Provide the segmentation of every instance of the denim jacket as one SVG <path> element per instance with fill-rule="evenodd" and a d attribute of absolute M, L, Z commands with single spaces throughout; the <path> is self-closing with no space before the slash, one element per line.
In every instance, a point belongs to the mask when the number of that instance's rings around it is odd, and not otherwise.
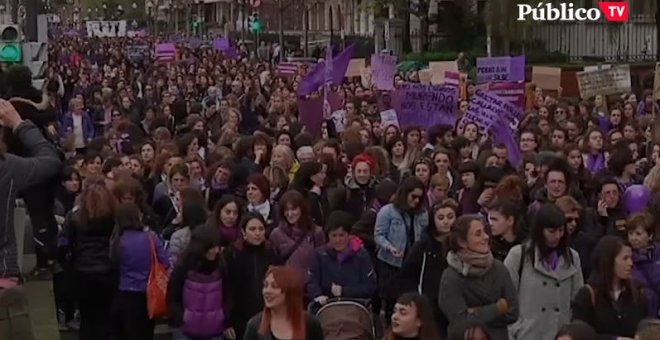
<path fill-rule="evenodd" d="M 406 226 L 411 223 L 410 218 L 407 214 L 403 214 L 392 204 L 388 204 L 381 209 L 377 214 L 374 233 L 374 238 L 378 247 L 377 258 L 384 262 L 396 267 L 400 268 L 403 262 L 404 256 L 396 257 L 386 248 L 393 246 L 404 254 L 407 252 L 407 245 L 419 240 L 423 230 L 427 228 L 429 221 L 428 212 L 424 211 L 414 216 L 414 240 L 408 242 L 407 237 Z"/>

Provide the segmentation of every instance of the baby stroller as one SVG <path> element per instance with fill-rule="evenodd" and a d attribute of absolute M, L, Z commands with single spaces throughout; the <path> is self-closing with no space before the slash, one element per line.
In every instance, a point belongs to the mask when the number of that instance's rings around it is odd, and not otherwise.
<path fill-rule="evenodd" d="M 309 313 L 315 315 L 323 330 L 325 340 L 375 340 L 375 326 L 371 310 L 371 301 L 366 299 L 358 299 L 330 298 L 325 305 L 322 306 L 316 302 L 310 303 L 308 307 Z"/>

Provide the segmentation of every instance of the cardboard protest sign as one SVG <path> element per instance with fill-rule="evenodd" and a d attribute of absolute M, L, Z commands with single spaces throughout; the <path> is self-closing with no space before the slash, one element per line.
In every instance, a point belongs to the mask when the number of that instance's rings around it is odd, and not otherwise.
<path fill-rule="evenodd" d="M 384 54 L 373 54 L 371 60 L 372 80 L 378 90 L 394 90 L 394 78 L 396 74 L 397 57 Z"/>
<path fill-rule="evenodd" d="M 361 79 L 361 83 L 364 88 L 371 88 L 371 87 L 373 83 L 373 77 L 371 67 L 366 67 L 362 69 L 361 68 L 361 73 L 360 75 Z"/>
<path fill-rule="evenodd" d="M 618 65 L 611 68 L 587 72 L 583 71 L 576 74 L 581 97 L 585 99 L 594 97 L 599 94 L 602 95 L 611 95 L 631 92 L 631 86 L 630 67 L 627 65 Z"/>
<path fill-rule="evenodd" d="M 458 73 L 458 67 L 456 61 L 443 61 L 439 62 L 429 62 L 429 69 L 431 74 L 431 78 L 430 80 L 431 84 L 437 85 L 441 85 L 445 83 L 445 72 L 451 72 Z"/>
<path fill-rule="evenodd" d="M 539 88 L 546 90 L 557 90 L 561 85 L 561 68 L 553 67 L 534 66 L 532 70 L 532 82 Z"/>
<path fill-rule="evenodd" d="M 431 70 L 429 69 L 424 69 L 419 71 L 418 70 L 418 75 L 420 83 L 423 84 L 431 84 L 432 76 Z"/>
<path fill-rule="evenodd" d="M 346 70 L 345 77 L 350 77 L 348 78 L 356 77 L 360 77 L 361 75 L 361 69 L 365 68 L 366 64 L 365 63 L 365 59 L 361 58 L 357 59 L 354 58 L 349 61 L 348 67 Z"/>
<path fill-rule="evenodd" d="M 525 56 L 520 56 L 514 57 L 506 56 L 504 57 L 491 57 L 477 58 L 477 79 L 478 83 L 492 82 L 497 81 L 508 81 L 512 82 L 525 81 Z"/>
<path fill-rule="evenodd" d="M 518 143 L 515 136 L 524 112 L 521 108 L 489 91 L 477 91 L 475 95 L 471 98 L 469 108 L 463 119 L 464 123 L 473 122 L 479 126 L 482 131 L 491 135 L 496 143 L 501 143 L 506 145 L 509 156 L 509 160 L 513 166 L 518 166 L 522 160 Z"/>
<path fill-rule="evenodd" d="M 439 124 L 449 125 L 453 126 L 457 118 L 456 113 L 458 98 L 458 89 L 450 86 L 414 84 L 406 84 L 397 90 L 397 95 L 400 102 L 400 109 L 398 113 L 398 118 L 401 128 L 405 128 L 411 126 L 421 126 L 427 128 Z"/>

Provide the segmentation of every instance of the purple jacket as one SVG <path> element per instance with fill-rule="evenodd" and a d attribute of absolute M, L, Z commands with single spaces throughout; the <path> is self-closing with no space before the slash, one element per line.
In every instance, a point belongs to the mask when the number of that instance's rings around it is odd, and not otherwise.
<path fill-rule="evenodd" d="M 119 290 L 130 292 L 145 292 L 151 268 L 151 248 L 149 238 L 150 236 L 156 243 L 156 250 L 160 263 L 165 264 L 169 269 L 170 265 L 168 257 L 161 241 L 153 232 L 146 232 L 135 230 L 125 230 L 119 240 L 118 249 L 120 267 Z"/>
<path fill-rule="evenodd" d="M 94 126 L 92 120 L 86 112 L 82 112 L 82 125 L 83 135 L 85 143 L 88 143 L 94 138 L 95 134 Z M 60 137 L 65 138 L 70 134 L 73 133 L 74 128 L 73 115 L 70 111 L 64 117 L 61 124 L 60 129 Z"/>
<path fill-rule="evenodd" d="M 306 282 L 307 275 L 315 258 L 315 249 L 326 244 L 326 239 L 324 231 L 318 226 L 314 225 L 309 233 L 297 228 L 293 228 L 285 223 L 282 223 L 273 230 L 270 236 L 270 241 L 277 255 L 283 260 L 288 257 L 285 264 L 294 268 L 301 273 Z M 295 250 L 294 247 L 301 237 L 305 238 Z"/>
<path fill-rule="evenodd" d="M 220 271 L 216 271 L 209 275 L 205 275 L 198 272 L 190 271 L 184 284 L 183 293 L 183 305 L 184 309 L 182 329 L 185 334 L 190 336 L 202 338 L 216 337 L 222 335 L 226 328 L 223 295 L 223 282 Z"/>
<path fill-rule="evenodd" d="M 634 264 L 633 275 L 634 280 L 640 283 L 644 290 L 644 295 L 646 296 L 649 315 L 647 316 L 654 318 L 660 317 L 660 296 L 655 292 L 660 292 L 660 244 L 655 244 L 654 246 L 645 251 L 640 252 L 635 251 L 633 255 L 633 260 Z"/>

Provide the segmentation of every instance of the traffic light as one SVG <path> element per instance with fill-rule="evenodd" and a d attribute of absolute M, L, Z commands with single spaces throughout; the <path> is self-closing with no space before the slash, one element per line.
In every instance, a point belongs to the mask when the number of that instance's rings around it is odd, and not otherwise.
<path fill-rule="evenodd" d="M 259 33 L 263 31 L 263 25 L 260 19 L 259 20 L 259 16 L 258 12 L 253 12 L 249 18 L 250 27 L 250 31 L 254 33 Z"/>
<path fill-rule="evenodd" d="M 22 58 L 21 38 L 19 29 L 19 25 L 0 25 L 0 62 L 21 62 Z"/>

